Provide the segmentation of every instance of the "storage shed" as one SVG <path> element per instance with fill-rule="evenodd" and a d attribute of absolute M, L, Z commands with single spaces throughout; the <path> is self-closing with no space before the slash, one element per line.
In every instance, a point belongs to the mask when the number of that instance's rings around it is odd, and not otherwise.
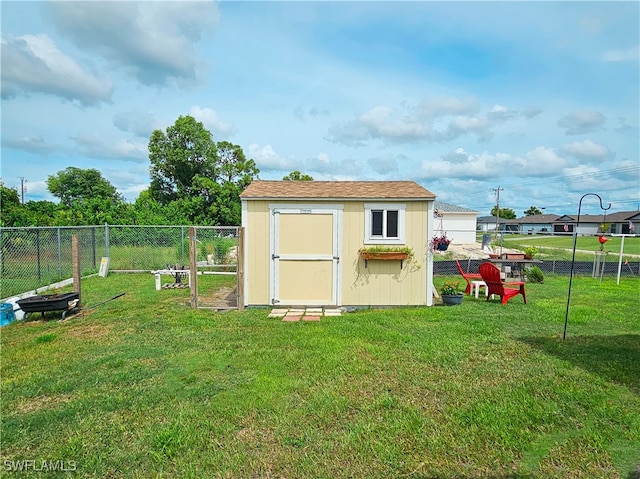
<path fill-rule="evenodd" d="M 255 180 L 240 194 L 242 206 L 242 225 L 244 229 L 244 268 L 243 301 L 245 306 L 357 306 L 431 305 L 433 296 L 432 275 L 432 257 L 428 247 L 433 231 L 434 194 L 412 181 L 355 181 L 335 182 L 313 181 L 271 181 Z M 360 250 L 376 246 L 380 249 L 407 247 L 414 253 L 407 259 L 366 259 Z"/>

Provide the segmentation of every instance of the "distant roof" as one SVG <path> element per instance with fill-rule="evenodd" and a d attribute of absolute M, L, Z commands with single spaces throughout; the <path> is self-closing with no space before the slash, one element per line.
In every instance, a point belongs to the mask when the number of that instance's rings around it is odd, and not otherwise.
<path fill-rule="evenodd" d="M 239 196 L 244 199 L 280 198 L 291 199 L 315 199 L 319 198 L 332 199 L 401 199 L 416 200 L 420 199 L 429 200 L 435 199 L 435 195 L 413 181 L 284 181 L 254 180 Z"/>
<path fill-rule="evenodd" d="M 602 223 L 604 222 L 609 223 L 624 222 L 630 220 L 635 220 L 640 218 L 640 211 L 628 211 L 616 212 L 607 214 L 589 215 L 581 215 L 580 220 L 581 223 Z M 575 220 L 577 220 L 577 215 L 570 215 Z"/>
<path fill-rule="evenodd" d="M 560 216 L 553 214 L 541 214 L 535 215 L 524 216 L 518 219 L 508 220 L 507 223 L 542 224 L 550 224 L 555 222 L 559 220 Z"/>
<path fill-rule="evenodd" d="M 580 220 L 581 223 L 595 223 L 599 224 L 604 222 L 609 223 L 618 223 L 640 219 L 640 211 L 622 211 L 608 214 L 588 215 L 589 214 L 581 215 Z M 534 224 L 575 223 L 577 220 L 577 215 L 567 215 L 544 214 L 540 215 L 524 216 L 517 219 L 505 221 L 511 224 Z"/>
<path fill-rule="evenodd" d="M 440 212 L 450 212 L 471 213 L 478 213 L 478 211 L 473 209 L 455 205 L 439 201 L 434 201 L 434 209 Z"/>

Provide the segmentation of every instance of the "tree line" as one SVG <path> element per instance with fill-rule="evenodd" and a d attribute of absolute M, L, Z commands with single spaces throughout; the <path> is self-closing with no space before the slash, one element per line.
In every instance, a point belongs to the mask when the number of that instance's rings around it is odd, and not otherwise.
<path fill-rule="evenodd" d="M 17 190 L 5 186 L 0 181 L 0 226 L 64 226 L 109 224 L 172 225 L 190 224 L 227 226 L 240 224 L 241 216 L 240 194 L 260 173 L 253 159 L 247 159 L 241 147 L 226 141 L 215 142 L 211 133 L 191 116 L 180 116 L 175 123 L 164 131 L 155 129 L 148 142 L 151 181 L 149 187 L 142 191 L 134 203 L 129 203 L 98 170 L 69 167 L 47 178 L 47 190 L 60 201 L 56 202 L 46 200 L 21 202 Z"/>

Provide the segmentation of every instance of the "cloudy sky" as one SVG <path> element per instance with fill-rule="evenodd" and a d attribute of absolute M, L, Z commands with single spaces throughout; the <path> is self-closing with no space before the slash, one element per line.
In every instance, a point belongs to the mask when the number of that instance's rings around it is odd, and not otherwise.
<path fill-rule="evenodd" d="M 148 139 L 155 128 L 164 130 L 182 115 L 193 115 L 212 132 L 216 141 L 227 140 L 239 145 L 258 164 L 261 179 L 278 179 L 297 169 L 319 180 L 414 179 L 445 201 L 489 214 L 500 188 L 500 204 L 519 214 L 533 205 L 555 214 L 575 213 L 582 194 L 596 192 L 616 211 L 640 208 L 639 119 L 639 34 L 640 4 L 636 2 L 385 2 L 373 1 L 265 2 L 156 1 L 138 2 L 28 2 L 3 0 L 1 4 L 2 40 L 1 178 L 6 186 L 20 188 L 20 176 L 26 180 L 25 200 L 53 199 L 46 189 L 46 178 L 70 166 L 98 169 L 130 202 L 149 185 Z M 597 212 L 597 198 L 584 199 L 582 212 Z"/>

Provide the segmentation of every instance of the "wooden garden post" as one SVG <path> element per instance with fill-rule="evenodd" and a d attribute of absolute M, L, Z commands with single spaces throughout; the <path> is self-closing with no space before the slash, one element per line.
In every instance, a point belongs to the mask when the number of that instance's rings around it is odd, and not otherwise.
<path fill-rule="evenodd" d="M 79 304 L 81 304 L 81 278 L 80 255 L 79 240 L 78 235 L 72 235 L 71 239 L 72 247 L 72 267 L 73 281 L 74 291 L 78 293 Z"/>

